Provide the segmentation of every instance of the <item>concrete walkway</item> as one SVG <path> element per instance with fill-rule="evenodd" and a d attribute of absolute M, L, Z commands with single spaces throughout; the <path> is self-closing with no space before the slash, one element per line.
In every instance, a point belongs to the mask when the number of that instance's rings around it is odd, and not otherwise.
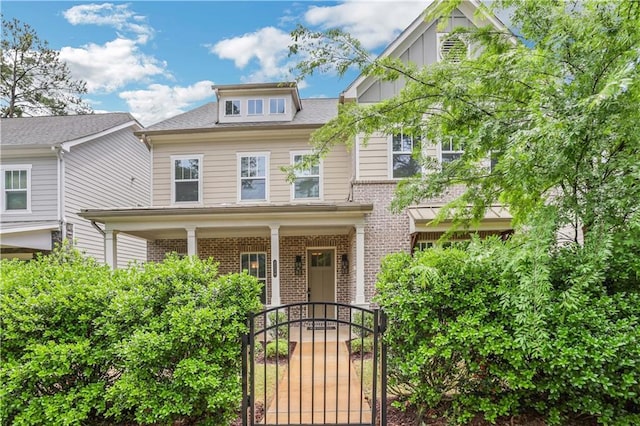
<path fill-rule="evenodd" d="M 338 424 L 371 422 L 371 408 L 364 398 L 360 380 L 351 364 L 347 347 L 345 342 L 349 337 L 342 331 L 327 331 L 325 340 L 325 331 L 315 330 L 315 339 L 312 331 L 291 330 L 291 341 L 298 341 L 289 363 L 289 370 L 285 371 L 278 387 L 278 392 L 266 412 L 262 424 Z M 302 339 L 297 337 L 302 334 Z"/>

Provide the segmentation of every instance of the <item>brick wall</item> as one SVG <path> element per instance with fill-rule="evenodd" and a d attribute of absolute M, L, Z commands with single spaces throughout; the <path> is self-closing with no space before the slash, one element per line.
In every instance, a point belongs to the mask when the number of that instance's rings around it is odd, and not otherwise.
<path fill-rule="evenodd" d="M 355 297 L 355 271 L 354 258 L 355 252 L 351 250 L 352 236 L 348 235 L 334 235 L 330 236 L 280 236 L 280 262 L 279 269 L 281 302 L 285 304 L 307 301 L 307 250 L 311 248 L 330 248 L 335 249 L 336 255 L 337 302 L 344 303 L 350 303 Z M 270 238 L 266 237 L 250 237 L 246 238 L 217 238 L 197 239 L 199 258 L 212 258 L 219 263 L 219 274 L 225 274 L 240 271 L 240 254 L 247 252 L 267 252 L 267 301 L 271 300 L 271 282 L 272 270 Z M 161 261 L 167 253 L 174 251 L 183 254 L 187 253 L 187 240 L 172 239 L 149 242 L 147 252 L 149 261 Z M 345 252 L 348 256 L 350 268 L 347 274 L 342 273 L 341 262 L 342 256 Z M 303 269 L 301 275 L 295 275 L 295 257 L 298 255 L 302 257 Z"/>

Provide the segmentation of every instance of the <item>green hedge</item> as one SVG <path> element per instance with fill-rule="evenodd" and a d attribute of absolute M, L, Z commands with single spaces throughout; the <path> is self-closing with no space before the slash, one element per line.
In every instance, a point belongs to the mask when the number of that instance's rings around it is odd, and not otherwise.
<path fill-rule="evenodd" d="M 0 417 L 2 424 L 82 424 L 103 422 L 168 423 L 181 419 L 196 420 L 203 424 L 223 424 L 236 415 L 241 393 L 239 381 L 240 337 L 246 330 L 245 319 L 248 312 L 260 310 L 260 282 L 245 274 L 218 275 L 216 263 L 172 256 L 162 263 L 149 263 L 114 272 L 66 247 L 31 262 L 3 261 L 0 300 L 2 362 L 0 376 L 2 383 Z"/>
<path fill-rule="evenodd" d="M 479 413 L 492 422 L 498 417 L 536 410 L 547 417 L 550 424 L 560 424 L 568 418 L 582 415 L 595 416 L 601 424 L 640 425 L 640 296 L 637 292 L 606 294 L 606 275 L 588 268 L 588 248 L 569 248 L 550 253 L 539 272 L 550 288 L 543 301 L 534 301 L 534 308 L 542 311 L 540 316 L 522 319 L 522 311 L 531 316 L 530 311 L 515 308 L 511 301 L 522 286 L 515 281 L 523 276 L 522 265 L 531 273 L 531 256 L 522 256 L 522 246 L 495 240 L 476 241 L 467 249 L 432 249 L 411 255 L 397 254 L 386 257 L 379 278 L 376 300 L 388 315 L 389 321 L 385 337 L 389 345 L 389 378 L 392 389 L 405 394 L 423 412 L 436 406 L 451 407 L 449 414 L 455 422 L 464 423 Z M 521 330 L 530 326 L 528 320 L 546 336 L 533 350 Z"/>

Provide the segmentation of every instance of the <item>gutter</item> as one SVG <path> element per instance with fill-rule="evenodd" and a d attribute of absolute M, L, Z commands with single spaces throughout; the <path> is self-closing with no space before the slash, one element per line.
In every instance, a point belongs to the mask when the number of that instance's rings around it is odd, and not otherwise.
<path fill-rule="evenodd" d="M 64 185 L 65 184 L 64 177 L 65 169 L 63 148 L 59 144 L 50 148 L 56 152 L 57 162 L 57 220 L 59 224 L 61 236 L 61 240 L 66 240 L 66 226 L 67 222 L 65 214 L 65 209 L 64 198 L 65 194 Z"/>

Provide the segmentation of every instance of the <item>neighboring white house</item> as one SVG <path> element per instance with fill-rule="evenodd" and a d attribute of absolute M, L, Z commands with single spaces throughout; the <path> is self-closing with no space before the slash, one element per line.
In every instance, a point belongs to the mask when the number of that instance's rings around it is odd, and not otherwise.
<path fill-rule="evenodd" d="M 143 127 L 128 113 L 100 114 L 14 118 L 0 118 L 0 185 L 2 192 L 0 203 L 0 257 L 30 259 L 37 252 L 50 252 L 54 243 L 66 239 L 73 240 L 77 248 L 100 261 L 104 261 L 104 231 L 96 224 L 77 215 L 80 210 L 90 208 L 111 208 L 121 206 L 147 206 L 150 201 L 150 148 L 133 134 Z M 131 260 L 146 260 L 146 240 L 124 235 L 118 242 L 120 252 L 119 265 L 124 266 Z"/>

